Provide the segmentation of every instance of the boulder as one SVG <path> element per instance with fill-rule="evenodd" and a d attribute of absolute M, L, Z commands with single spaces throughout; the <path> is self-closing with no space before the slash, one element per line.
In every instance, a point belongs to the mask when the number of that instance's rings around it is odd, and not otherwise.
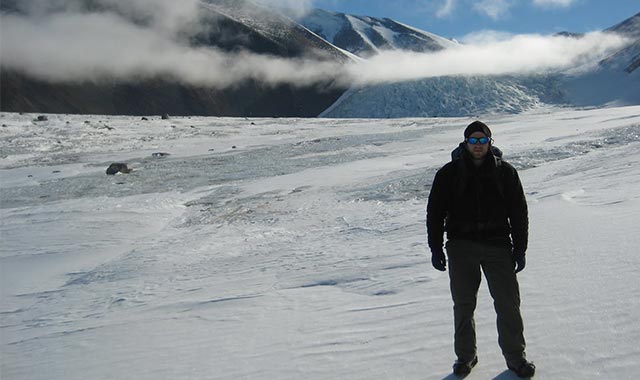
<path fill-rule="evenodd" d="M 114 175 L 120 172 L 125 174 L 129 173 L 134 169 L 128 168 L 128 167 L 126 163 L 113 163 L 107 168 L 106 173 L 108 175 Z"/>

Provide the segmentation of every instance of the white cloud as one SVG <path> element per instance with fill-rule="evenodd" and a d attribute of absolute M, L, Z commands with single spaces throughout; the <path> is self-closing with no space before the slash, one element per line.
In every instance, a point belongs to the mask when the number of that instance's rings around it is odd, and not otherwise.
<path fill-rule="evenodd" d="M 304 85 L 332 77 L 339 68 L 335 64 L 299 59 L 287 59 L 248 53 L 228 53 L 212 48 L 195 48 L 168 37 L 154 29 L 133 24 L 113 14 L 92 14 L 69 12 L 34 20 L 24 17 L 4 16 L 0 28 L 3 38 L 1 61 L 2 67 L 23 71 L 33 76 L 50 81 L 97 81 L 104 77 L 121 81 L 159 77 L 169 77 L 186 83 L 224 88 L 247 79 L 255 79 L 269 84 L 288 83 Z"/>
<path fill-rule="evenodd" d="M 456 2 L 455 0 L 445 0 L 444 5 L 443 3 L 442 7 L 437 10 L 436 15 L 439 18 L 443 18 L 451 15 L 453 12 L 455 8 Z"/>
<path fill-rule="evenodd" d="M 511 0 L 482 0 L 480 1 L 474 2 L 474 9 L 479 12 L 495 20 L 497 20 L 507 14 L 512 6 Z"/>
<path fill-rule="evenodd" d="M 540 7 L 547 8 L 554 8 L 552 7 L 561 8 L 567 8 L 577 2 L 577 0 L 533 0 L 533 4 Z"/>
<path fill-rule="evenodd" d="M 464 75 L 493 75 L 542 73 L 569 69 L 591 62 L 596 62 L 607 55 L 614 49 L 620 48 L 626 41 L 617 35 L 594 32 L 586 35 L 580 39 L 560 36 L 516 35 L 504 40 L 504 36 L 469 45 L 462 45 L 434 53 L 424 54 L 405 52 L 387 52 L 376 56 L 358 65 L 353 65 L 349 68 L 350 76 L 358 84 L 385 83 L 441 76 Z"/>

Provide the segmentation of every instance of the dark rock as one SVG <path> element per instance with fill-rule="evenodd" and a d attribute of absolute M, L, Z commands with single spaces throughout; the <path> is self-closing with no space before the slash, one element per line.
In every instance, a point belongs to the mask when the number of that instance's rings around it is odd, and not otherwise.
<path fill-rule="evenodd" d="M 152 153 L 152 157 L 157 158 L 162 158 L 166 157 L 170 155 L 169 153 L 161 152 L 155 152 L 157 153 Z"/>
<path fill-rule="evenodd" d="M 106 173 L 108 175 L 114 175 L 118 173 L 118 172 L 128 174 L 126 173 L 130 173 L 133 169 L 128 168 L 127 164 L 125 163 L 113 163 L 107 168 Z"/>
<path fill-rule="evenodd" d="M 144 121 L 148 121 L 148 118 L 144 117 L 142 117 L 141 120 Z"/>
<path fill-rule="evenodd" d="M 39 121 L 48 121 L 48 117 L 44 115 L 39 115 L 36 120 Z"/>
<path fill-rule="evenodd" d="M 161 117 L 162 120 L 166 120 L 170 119 L 169 115 L 167 114 L 163 114 Z"/>
<path fill-rule="evenodd" d="M 232 146 L 232 149 L 236 149 L 237 148 L 234 144 L 234 146 Z"/>

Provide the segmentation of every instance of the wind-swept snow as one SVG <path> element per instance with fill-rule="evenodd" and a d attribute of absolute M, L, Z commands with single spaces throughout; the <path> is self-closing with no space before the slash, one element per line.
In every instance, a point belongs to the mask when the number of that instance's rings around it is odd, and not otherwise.
<path fill-rule="evenodd" d="M 425 236 L 424 211 L 432 178 L 462 137 L 468 118 L 397 119 L 393 120 L 179 118 L 143 121 L 133 117 L 48 115 L 49 121 L 33 121 L 37 115 L 0 114 L 0 237 L 0 355 L 2 379 L 452 379 L 452 311 L 447 275 L 431 269 Z M 527 267 L 520 276 L 529 357 L 538 365 L 537 379 L 633 379 L 640 370 L 638 258 L 640 197 L 640 107 L 581 110 L 543 108 L 516 116 L 485 116 L 506 159 L 519 168 L 530 206 L 531 236 Z M 477 311 L 479 363 L 468 379 L 516 379 L 505 367 L 496 341 L 495 315 L 484 283 Z M 104 171 L 111 162 L 127 162 L 134 172 L 108 177 Z M 152 156 L 160 151 L 171 154 L 162 158 Z"/>

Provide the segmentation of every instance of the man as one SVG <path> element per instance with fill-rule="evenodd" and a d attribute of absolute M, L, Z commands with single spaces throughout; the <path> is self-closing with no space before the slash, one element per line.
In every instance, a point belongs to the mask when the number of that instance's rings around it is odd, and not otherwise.
<path fill-rule="evenodd" d="M 447 261 L 443 248 L 443 233 L 447 233 L 446 249 L 449 263 L 450 286 L 453 300 L 455 325 L 454 344 L 457 359 L 452 367 L 455 375 L 466 376 L 477 363 L 476 341 L 474 317 L 478 290 L 481 280 L 481 269 L 485 276 L 497 315 L 497 326 L 500 346 L 508 367 L 522 378 L 533 377 L 536 367 L 526 359 L 523 322 L 520 312 L 520 295 L 516 274 L 525 268 L 525 254 L 528 242 L 528 214 L 526 201 L 522 186 L 516 170 L 509 164 L 501 159 L 501 152 L 492 146 L 491 131 L 483 122 L 475 121 L 464 130 L 465 139 L 456 157 L 437 172 L 430 194 L 427 209 L 428 242 L 432 253 L 432 266 L 441 271 L 445 271 Z"/>

